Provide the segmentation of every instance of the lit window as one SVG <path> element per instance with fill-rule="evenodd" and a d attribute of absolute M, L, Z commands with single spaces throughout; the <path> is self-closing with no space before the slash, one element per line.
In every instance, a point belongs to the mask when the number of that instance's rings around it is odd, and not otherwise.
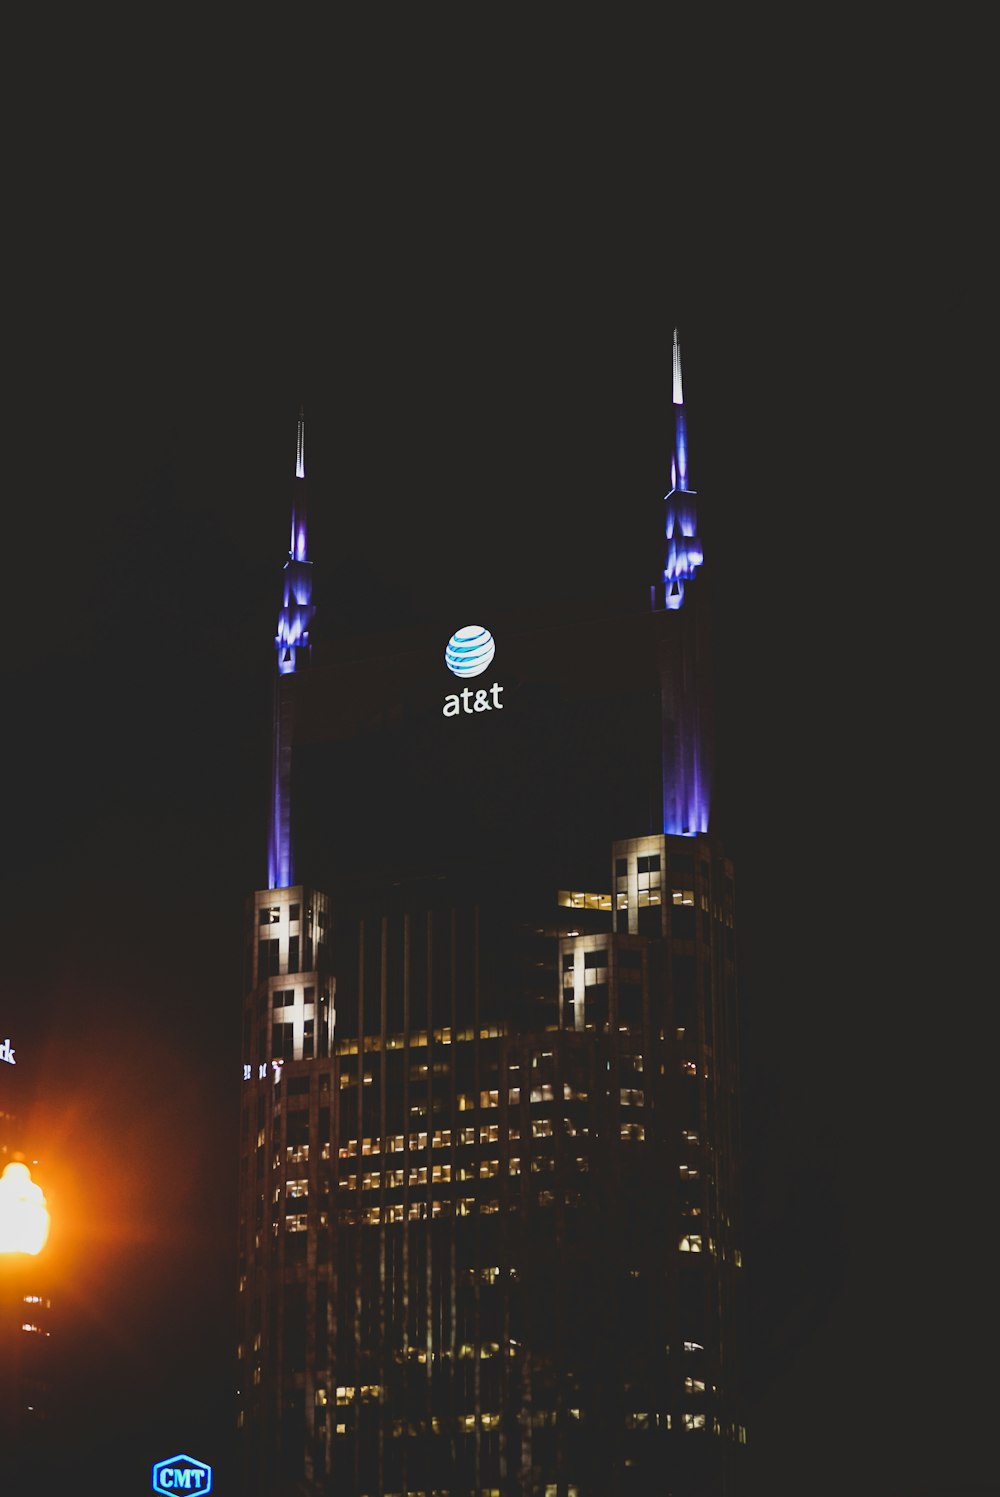
<path fill-rule="evenodd" d="M 684 1389 L 687 1394 L 703 1393 L 705 1390 L 705 1381 L 702 1379 L 694 1378 L 689 1376 L 684 1379 Z"/>
<path fill-rule="evenodd" d="M 703 1429 L 706 1421 L 704 1413 L 698 1414 L 688 1414 L 686 1413 L 682 1415 L 683 1427 L 686 1430 Z"/>
<path fill-rule="evenodd" d="M 700 1253 L 702 1250 L 702 1237 L 698 1234 L 687 1234 L 681 1237 L 679 1245 L 680 1251 L 685 1252 Z"/>

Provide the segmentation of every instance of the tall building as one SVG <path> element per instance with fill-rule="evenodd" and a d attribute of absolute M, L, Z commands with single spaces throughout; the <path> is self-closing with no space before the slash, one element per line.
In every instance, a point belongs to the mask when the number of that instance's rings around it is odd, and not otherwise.
<path fill-rule="evenodd" d="M 25 1154 L 25 1112 L 24 1059 L 15 1035 L 5 1032 L 0 1042 L 0 1441 L 5 1471 L 11 1481 L 42 1475 L 51 1432 L 52 1402 L 51 1330 L 52 1302 L 47 1261 L 43 1249 L 47 1232 L 47 1214 L 42 1191 L 36 1179 L 38 1162 Z"/>
<path fill-rule="evenodd" d="M 245 1492 L 382 1497 L 597 1497 L 654 1493 L 685 1497 L 737 1493 L 742 1443 L 736 1327 L 740 1267 L 737 1030 L 733 869 L 713 824 L 709 622 L 697 496 L 690 487 L 680 353 L 675 333 L 672 468 L 660 557 L 631 594 L 339 641 L 309 640 L 314 607 L 307 555 L 303 433 L 300 419 L 292 536 L 279 619 L 269 884 L 247 901 L 241 1122 L 239 1416 Z"/>

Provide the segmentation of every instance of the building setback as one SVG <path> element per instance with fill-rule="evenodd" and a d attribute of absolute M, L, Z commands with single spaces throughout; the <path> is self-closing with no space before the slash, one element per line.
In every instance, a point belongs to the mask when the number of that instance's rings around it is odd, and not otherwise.
<path fill-rule="evenodd" d="M 738 1493 L 743 1449 L 735 1323 L 740 1272 L 738 1071 L 733 869 L 711 820 L 711 732 L 708 623 L 696 498 L 689 486 L 679 347 L 674 339 L 674 451 L 661 557 L 650 596 L 525 612 L 477 625 L 376 637 L 312 652 L 301 419 L 292 538 L 279 626 L 269 884 L 246 903 L 239 1237 L 241 1491 L 252 1494 L 594 1497 Z"/>

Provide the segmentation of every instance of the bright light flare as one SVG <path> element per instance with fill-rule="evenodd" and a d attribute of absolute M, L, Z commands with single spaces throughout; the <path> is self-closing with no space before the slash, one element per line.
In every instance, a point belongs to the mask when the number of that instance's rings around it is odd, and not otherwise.
<path fill-rule="evenodd" d="M 8 1164 L 0 1177 L 0 1252 L 36 1255 L 41 1251 L 48 1237 L 50 1221 L 49 1214 L 41 1187 L 32 1181 L 29 1167 L 17 1161 Z"/>

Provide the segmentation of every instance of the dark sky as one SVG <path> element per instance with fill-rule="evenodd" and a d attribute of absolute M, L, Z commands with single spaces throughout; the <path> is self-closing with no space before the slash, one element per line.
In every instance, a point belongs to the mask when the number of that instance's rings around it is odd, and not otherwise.
<path fill-rule="evenodd" d="M 286 537 L 297 409 L 304 402 L 320 630 L 332 632 L 380 621 L 585 592 L 635 575 L 668 480 L 671 327 L 682 328 L 694 482 L 703 499 L 718 612 L 721 802 L 737 864 L 745 1041 L 750 1390 L 758 1475 L 771 1494 L 988 1492 L 978 1274 L 943 1247 L 967 1234 L 974 1104 L 912 1015 L 893 835 L 880 833 L 881 794 L 900 769 L 883 731 L 900 631 L 881 561 L 898 506 L 884 480 L 890 458 L 858 435 L 897 357 L 869 275 L 882 200 L 880 178 L 854 136 L 786 79 L 703 58 L 696 86 L 653 64 L 653 37 L 503 33 L 457 20 L 437 38 L 398 12 L 329 35 L 126 33 L 117 26 L 49 38 L 43 64 L 28 46 L 8 178 L 4 489 L 6 854 L 2 878 L 0 1040 L 10 1031 L 37 1096 L 30 1120 L 57 1219 L 52 1248 L 71 1378 L 65 1424 L 84 1450 L 110 1449 L 133 1485 L 158 1455 L 217 1450 L 231 1367 L 241 900 L 263 879 L 272 633 Z M 964 1142 L 950 1153 L 936 1118 Z"/>

